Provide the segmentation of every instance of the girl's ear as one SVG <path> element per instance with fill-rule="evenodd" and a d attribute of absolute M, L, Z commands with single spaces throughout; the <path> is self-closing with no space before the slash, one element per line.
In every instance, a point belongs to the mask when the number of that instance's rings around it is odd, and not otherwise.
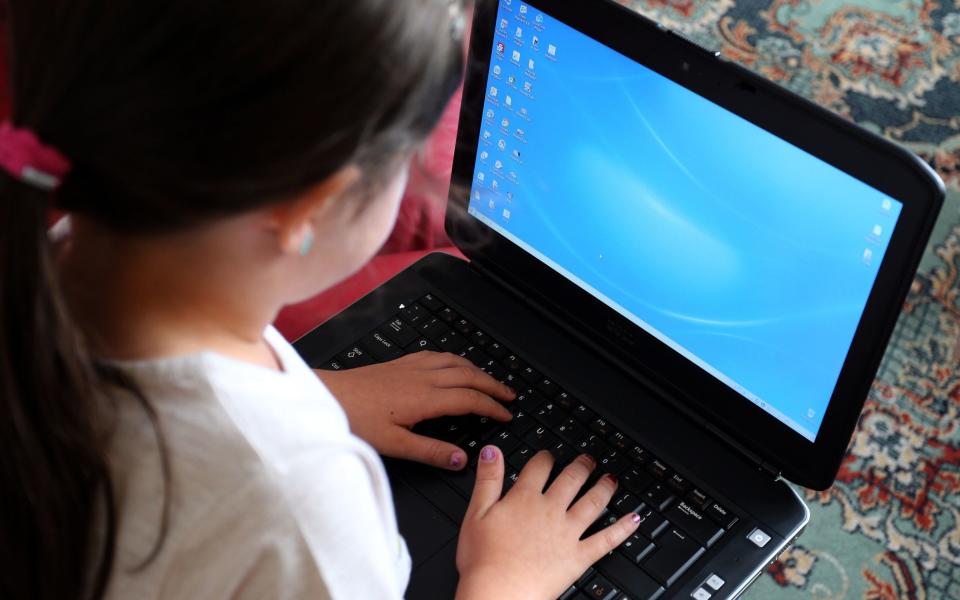
<path fill-rule="evenodd" d="M 267 209 L 267 227 L 275 233 L 281 253 L 292 255 L 306 255 L 311 247 L 317 224 L 327 215 L 336 210 L 337 200 L 358 181 L 361 174 L 360 169 L 354 165 L 348 165 L 321 182 L 315 185 L 301 195 Z"/>

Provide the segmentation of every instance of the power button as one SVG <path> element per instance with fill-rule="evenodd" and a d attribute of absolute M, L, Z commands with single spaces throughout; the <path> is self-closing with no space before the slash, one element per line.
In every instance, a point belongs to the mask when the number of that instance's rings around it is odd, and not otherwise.
<path fill-rule="evenodd" d="M 771 540 L 771 536 L 760 529 L 756 528 L 746 537 L 753 543 L 758 547 L 763 548 Z"/>

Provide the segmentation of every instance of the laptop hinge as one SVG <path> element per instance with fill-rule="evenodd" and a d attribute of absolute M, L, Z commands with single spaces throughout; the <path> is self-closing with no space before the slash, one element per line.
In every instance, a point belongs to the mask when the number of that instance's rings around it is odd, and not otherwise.
<path fill-rule="evenodd" d="M 557 315 L 555 310 L 547 303 L 539 300 L 512 284 L 493 269 L 486 267 L 476 260 L 471 260 L 469 266 L 480 276 L 488 279 L 524 303 L 538 308 L 539 314 L 593 350 L 604 355 L 613 365 L 633 379 L 637 380 L 664 399 L 677 398 L 677 401 L 666 401 L 668 405 L 682 413 L 708 431 L 774 481 L 782 479 L 782 472 L 698 413 L 690 408 L 688 404 L 679 399 L 683 394 L 678 390 L 671 392 L 671 386 L 664 385 L 651 378 L 637 372 L 637 370 L 607 351 L 588 336 Z"/>

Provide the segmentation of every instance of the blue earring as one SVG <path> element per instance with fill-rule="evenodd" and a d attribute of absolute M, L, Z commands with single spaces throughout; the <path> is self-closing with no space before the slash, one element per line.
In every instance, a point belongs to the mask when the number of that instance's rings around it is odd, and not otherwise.
<path fill-rule="evenodd" d="M 314 233 L 312 229 L 309 229 L 304 237 L 300 247 L 300 256 L 304 257 L 308 254 L 312 247 L 315 239 Z"/>

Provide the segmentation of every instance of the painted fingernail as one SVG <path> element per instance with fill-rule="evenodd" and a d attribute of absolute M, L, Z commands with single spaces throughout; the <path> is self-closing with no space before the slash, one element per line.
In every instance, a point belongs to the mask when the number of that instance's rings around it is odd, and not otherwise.
<path fill-rule="evenodd" d="M 611 481 L 616 487 L 616 484 L 617 486 L 619 481 L 617 476 L 613 474 L 607 474 L 606 476 L 610 482 Z"/>
<path fill-rule="evenodd" d="M 639 523 L 641 519 L 639 514 L 635 513 L 633 513 L 631 517 L 632 522 L 635 523 Z"/>
<path fill-rule="evenodd" d="M 584 459 L 590 464 L 594 466 L 596 465 L 596 461 L 594 457 L 592 455 L 588 454 L 583 454 Z"/>
<path fill-rule="evenodd" d="M 480 456 L 484 462 L 492 462 L 496 457 L 496 449 L 491 446 L 487 446 L 482 449 Z"/>
<path fill-rule="evenodd" d="M 451 467 L 455 468 L 459 468 L 463 465 L 465 461 L 465 455 L 461 452 L 455 452 L 451 454 L 449 463 Z"/>

